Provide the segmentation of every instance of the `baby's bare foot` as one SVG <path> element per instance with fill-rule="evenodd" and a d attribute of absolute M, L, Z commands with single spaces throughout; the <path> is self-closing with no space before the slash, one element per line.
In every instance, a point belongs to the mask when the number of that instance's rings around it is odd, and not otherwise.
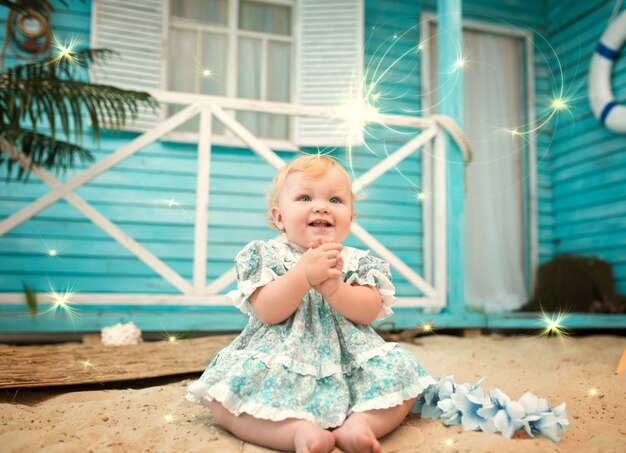
<path fill-rule="evenodd" d="M 333 431 L 337 446 L 343 451 L 349 453 L 381 453 L 381 448 L 379 443 L 371 429 L 364 423 L 353 421 L 345 423 L 339 428 Z"/>
<path fill-rule="evenodd" d="M 299 453 L 328 453 L 333 450 L 335 443 L 335 438 L 333 434 L 312 423 L 303 424 L 296 432 L 294 440 L 296 452 Z"/>

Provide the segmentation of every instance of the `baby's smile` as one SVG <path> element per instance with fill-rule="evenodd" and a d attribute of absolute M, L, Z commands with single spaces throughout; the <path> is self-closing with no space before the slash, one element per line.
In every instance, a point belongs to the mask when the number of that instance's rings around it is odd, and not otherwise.
<path fill-rule="evenodd" d="M 333 225 L 331 221 L 321 219 L 317 219 L 307 224 L 311 227 L 321 229 L 331 228 Z"/>
<path fill-rule="evenodd" d="M 311 242 L 315 242 L 319 239 L 330 240 L 341 243 L 349 234 L 352 217 L 352 200 L 351 189 L 348 177 L 337 168 L 333 168 L 324 175 L 318 178 L 309 178 L 300 172 L 294 172 L 287 177 L 279 197 L 278 206 L 271 208 L 275 226 L 285 232 L 290 243 L 306 249 Z"/>

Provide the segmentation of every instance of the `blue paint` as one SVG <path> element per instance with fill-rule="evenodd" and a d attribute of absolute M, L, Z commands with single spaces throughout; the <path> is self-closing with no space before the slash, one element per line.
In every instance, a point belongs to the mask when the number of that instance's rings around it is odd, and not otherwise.
<path fill-rule="evenodd" d="M 626 230 L 626 207 L 621 203 L 626 189 L 626 165 L 622 157 L 626 138 L 606 133 L 588 113 L 587 98 L 577 93 L 571 118 L 562 117 L 539 132 L 537 139 L 539 248 L 541 262 L 555 254 L 554 240 L 560 240 L 560 251 L 600 255 L 613 264 L 618 289 L 626 293 L 626 246 L 619 233 Z M 49 208 L 0 239 L 0 291 L 20 291 L 22 280 L 33 284 L 44 292 L 50 279 L 59 289 L 78 281 L 80 292 L 106 292 L 176 293 L 175 289 L 64 202 Z M 196 157 L 196 145 L 163 141 L 154 143 L 76 192 L 165 262 L 191 280 Z M 416 26 L 420 10 L 440 9 L 442 25 L 453 33 L 460 33 L 461 9 L 463 18 L 540 29 L 562 58 L 566 88 L 585 85 L 586 71 L 580 71 L 580 60 L 590 59 L 614 5 L 601 1 L 553 2 L 512 0 L 505 2 L 470 0 L 430 1 L 365 0 L 365 66 L 377 63 L 376 47 L 397 31 Z M 211 279 L 230 267 L 235 253 L 248 240 L 270 238 L 273 233 L 265 227 L 263 195 L 275 171 L 246 149 L 213 147 L 207 264 Z M 162 325 L 171 330 L 237 330 L 245 326 L 245 318 L 228 307 L 104 307 L 84 308 L 84 319 L 72 325 L 61 321 L 12 317 L 0 305 L 0 332 L 16 328 L 21 332 L 73 329 L 92 331 L 122 320 L 132 320 L 158 332 Z M 367 190 L 367 199 L 357 204 L 358 221 L 419 272 L 423 266 L 421 211 L 405 201 L 413 194 L 397 173 L 390 173 Z M 448 140 L 448 191 L 452 196 L 448 207 L 449 237 L 449 313 L 432 317 L 440 327 L 529 327 L 532 318 L 467 314 L 463 304 L 462 164 L 458 152 Z M 385 102 L 384 111 L 402 113 L 420 110 L 419 56 L 409 52 L 386 76 L 380 87 L 398 96 Z M 555 59 L 544 58 L 552 52 L 541 39 L 535 39 L 536 110 L 540 116 L 553 97 L 554 81 L 551 76 L 558 73 Z M 91 2 L 72 1 L 69 8 L 59 6 L 53 15 L 53 25 L 61 37 L 78 34 L 89 43 Z M 0 185 L 0 219 L 49 191 L 34 177 L 24 184 Z M 88 134 L 83 140 L 101 160 L 137 135 L 123 133 L 104 137 L 98 150 Z M 379 139 L 369 144 L 381 155 L 396 148 L 407 139 L 372 125 Z M 416 27 L 381 62 L 384 68 L 419 40 Z M 418 310 L 398 310 L 392 319 L 401 327 L 410 327 L 424 319 Z M 417 155 L 399 165 L 402 172 L 419 187 L 422 177 Z M 380 158 L 361 149 L 355 155 L 355 171 L 358 176 L 373 166 Z M 451 92 L 442 110 L 461 121 L 462 92 Z M 618 60 L 613 74 L 616 99 L 626 95 L 626 72 Z M 579 327 L 613 325 L 624 318 L 577 316 Z M 51 261 L 44 255 L 44 242 L 50 246 L 59 241 L 63 260 Z M 451 67 L 459 50 L 449 48 L 439 57 L 441 68 Z M 186 209 L 174 211 L 151 202 L 174 197 Z M 411 286 L 396 273 L 395 278 L 399 295 L 416 295 Z M 457 87 L 462 86 L 460 72 L 441 76 L 455 78 Z M 81 170 L 73 170 L 59 178 L 66 181 Z M 347 245 L 362 246 L 352 237 Z M 289 160 L 294 154 L 282 152 L 281 156 Z M 343 149 L 334 154 L 343 159 Z"/>
<path fill-rule="evenodd" d="M 239 331 L 247 324 L 247 318 L 232 307 L 189 307 L 167 306 L 160 307 L 106 306 L 81 306 L 80 317 L 72 321 L 62 315 L 51 317 L 31 316 L 20 306 L 0 306 L 0 332 L 5 333 L 54 332 L 81 332 L 98 331 L 104 327 L 118 323 L 133 322 L 144 332 L 161 332 L 165 336 L 177 332 Z M 530 335 L 546 328 L 539 313 L 516 313 L 487 315 L 479 313 L 466 312 L 455 314 L 426 314 L 414 309 L 398 308 L 389 320 L 394 323 L 396 328 L 403 329 L 430 322 L 435 325 L 435 329 L 476 328 L 515 329 L 528 329 Z M 580 314 L 568 314 L 563 323 L 564 327 L 572 329 L 587 329 L 598 328 L 619 330 L 626 328 L 626 315 Z"/>
<path fill-rule="evenodd" d="M 596 52 L 601 56 L 608 60 L 615 61 L 619 58 L 619 50 L 614 50 L 610 48 L 601 42 L 599 42 L 596 48 Z"/>
<path fill-rule="evenodd" d="M 464 197 L 464 165 L 462 156 L 457 146 L 446 133 L 445 144 L 446 148 L 447 246 L 447 283 L 448 287 L 446 312 L 456 314 L 465 313 L 465 273 L 463 195 Z M 438 45 L 438 66 L 437 71 L 439 75 L 438 83 L 440 87 L 449 87 L 446 94 L 440 101 L 439 110 L 441 114 L 449 116 L 456 121 L 459 126 L 463 128 L 463 78 L 461 70 L 449 70 L 455 67 L 455 62 L 463 55 L 462 46 L 461 0 L 438 0 L 437 5 L 439 38 Z"/>
<path fill-rule="evenodd" d="M 551 60 L 551 68 L 554 74 L 562 74 L 564 87 L 582 86 L 579 92 L 571 92 L 571 114 L 559 115 L 558 124 L 553 133 L 553 143 L 547 152 L 551 155 L 554 168 L 552 177 L 554 217 L 554 239 L 559 245 L 558 253 L 572 253 L 585 256 L 597 256 L 609 262 L 613 266 L 614 281 L 619 292 L 626 293 L 626 267 L 624 263 L 626 244 L 621 238 L 626 227 L 626 208 L 622 202 L 626 193 L 626 162 L 623 151 L 626 147 L 626 136 L 613 134 L 601 126 L 616 102 L 609 103 L 604 108 L 599 122 L 590 114 L 587 95 L 588 70 L 580 71 L 580 61 L 589 63 L 596 52 L 611 61 L 617 61 L 613 69 L 611 82 L 615 99 L 622 99 L 626 93 L 626 75 L 624 58 L 618 59 L 618 49 L 611 49 L 599 41 L 606 29 L 615 5 L 599 0 L 585 2 L 553 2 L 548 5 L 549 15 L 547 34 L 549 40 L 554 43 L 561 61 Z"/>
<path fill-rule="evenodd" d="M 600 123 L 604 126 L 607 118 L 610 113 L 614 107 L 615 107 L 619 104 L 615 101 L 610 101 L 612 102 L 607 103 L 604 108 L 603 108 L 599 119 Z"/>

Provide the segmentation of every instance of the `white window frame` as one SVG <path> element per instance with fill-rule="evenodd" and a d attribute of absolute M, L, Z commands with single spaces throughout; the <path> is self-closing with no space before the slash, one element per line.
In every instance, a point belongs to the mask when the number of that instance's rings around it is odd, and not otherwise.
<path fill-rule="evenodd" d="M 528 155 L 526 166 L 528 173 L 527 209 L 523 214 L 528 220 L 528 231 L 526 236 L 525 251 L 525 258 L 528 262 L 526 281 L 529 282 L 529 292 L 535 285 L 535 278 L 538 265 L 538 211 L 537 188 L 537 155 L 536 132 L 534 127 L 529 127 L 527 134 L 527 149 Z M 475 31 L 518 38 L 523 41 L 525 49 L 525 70 L 526 78 L 522 81 L 525 85 L 526 99 L 521 100 L 523 105 L 525 101 L 526 124 L 532 125 L 536 122 L 534 71 L 534 40 L 532 31 L 521 30 L 513 27 L 468 19 L 462 19 L 462 30 Z M 426 209 L 423 216 L 424 240 L 424 261 L 427 265 L 424 270 L 424 277 L 431 282 L 432 271 L 432 233 L 431 229 L 432 213 Z M 423 102 L 422 111 L 427 111 L 433 106 L 429 76 L 430 72 L 430 62 L 429 53 L 425 51 L 421 55 L 421 78 L 420 83 Z M 427 42 L 429 37 L 428 26 L 437 23 L 437 15 L 430 13 L 421 13 L 420 18 L 420 42 Z M 431 165 L 428 161 L 432 153 L 426 151 L 423 155 L 423 169 L 424 187 L 432 187 Z"/>
<path fill-rule="evenodd" d="M 354 92 L 354 81 L 361 81 L 363 77 L 363 14 L 363 0 L 266 0 L 265 4 L 287 5 L 292 8 L 292 35 L 291 82 L 291 103 L 305 107 L 334 108 L 349 102 L 345 94 Z M 91 65 L 90 74 L 92 82 L 153 93 L 164 90 L 168 83 L 167 53 L 170 30 L 170 0 L 135 0 L 131 2 L 116 0 L 92 0 L 91 48 L 112 48 L 120 56 L 104 64 Z M 363 137 L 354 137 L 339 118 L 325 119 L 302 115 L 291 118 L 290 140 L 261 140 L 273 149 L 296 151 L 301 147 L 344 147 L 362 143 Z M 164 110 L 140 109 L 136 120 L 123 128 L 130 132 L 144 132 L 165 119 Z M 198 134 L 180 132 L 160 139 L 166 141 L 197 143 Z M 246 147 L 235 135 L 216 137 L 215 145 Z M 236 39 L 239 31 L 231 27 L 230 54 L 236 54 Z M 234 99 L 235 85 L 229 85 L 227 96 L 213 96 L 219 104 L 224 105 L 217 97 Z M 327 57 L 341 63 L 325 66 L 321 72 L 317 61 L 324 61 Z M 230 0 L 230 17 L 238 17 L 238 3 Z M 228 72 L 235 75 L 237 60 L 230 57 Z M 181 99 L 187 99 L 187 92 L 172 92 Z M 237 83 L 233 77 L 227 77 L 227 83 Z M 284 104 L 279 102 L 269 102 L 275 106 Z"/>
<path fill-rule="evenodd" d="M 266 101 L 267 92 L 268 57 L 267 59 L 269 40 L 291 44 L 290 57 L 290 79 L 289 102 L 294 102 L 296 95 L 295 88 L 297 75 L 295 62 L 296 54 L 296 28 L 297 6 L 296 0 L 245 0 L 266 5 L 286 6 L 291 8 L 291 36 L 239 29 L 239 5 L 241 0 L 228 0 L 227 26 L 216 24 L 206 24 L 181 18 L 173 18 L 171 11 L 171 0 L 167 0 L 166 10 L 164 14 L 168 25 L 164 26 L 166 37 L 169 38 L 171 28 L 175 28 L 198 32 L 202 31 L 225 35 L 227 39 L 226 62 L 226 88 L 225 97 L 237 98 L 237 86 L 238 38 L 244 37 L 260 39 L 262 48 L 261 67 L 261 96 L 259 100 Z M 287 139 L 261 138 L 263 142 L 272 148 L 295 152 L 300 150 L 293 143 L 295 126 L 293 117 L 288 117 L 289 134 Z M 213 144 L 220 145 L 238 147 L 246 145 L 240 139 L 235 136 L 226 127 L 225 134 L 213 135 Z M 199 136 L 197 132 L 179 131 L 173 131 L 165 137 L 166 141 L 189 143 L 198 143 Z M 170 68 L 170 63 L 167 59 L 169 54 L 169 39 L 166 40 L 164 56 L 166 61 L 163 67 Z M 171 69 L 167 69 L 165 75 L 164 85 L 169 91 L 170 75 Z"/>

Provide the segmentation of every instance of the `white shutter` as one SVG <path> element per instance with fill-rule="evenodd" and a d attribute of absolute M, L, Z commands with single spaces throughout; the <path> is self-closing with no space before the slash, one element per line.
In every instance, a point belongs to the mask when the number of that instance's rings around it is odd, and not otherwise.
<path fill-rule="evenodd" d="M 363 35 L 364 31 L 363 0 L 298 0 L 296 76 L 296 103 L 307 106 L 332 107 L 345 105 L 351 97 L 362 96 L 363 66 Z M 348 143 L 349 132 L 342 125 L 342 121 L 319 118 L 297 117 L 295 121 L 294 140 L 298 146 L 344 146 Z M 353 145 L 362 142 L 362 134 L 352 139 Z"/>
<path fill-rule="evenodd" d="M 132 86 L 139 91 L 151 88 L 159 89 L 164 87 L 165 61 L 164 50 L 167 15 L 166 7 L 169 2 L 161 0 L 94 0 L 92 6 L 92 48 L 107 48 L 116 51 L 117 55 L 110 58 L 102 65 L 94 65 L 92 72 L 93 83 Z M 133 124 L 128 124 L 129 129 L 144 130 L 153 126 L 162 119 L 160 114 L 143 111 Z"/>

